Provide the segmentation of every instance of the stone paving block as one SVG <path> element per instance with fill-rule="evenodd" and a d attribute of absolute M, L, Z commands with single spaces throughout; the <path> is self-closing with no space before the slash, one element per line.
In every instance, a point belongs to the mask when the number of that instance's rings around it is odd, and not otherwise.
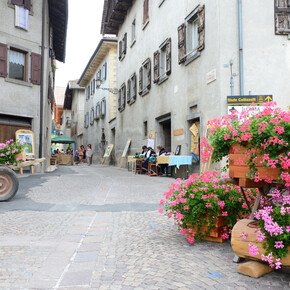
<path fill-rule="evenodd" d="M 77 252 L 75 257 L 74 258 L 74 262 L 89 262 L 96 261 L 98 257 L 98 252 L 94 251 L 89 251 L 85 252 Z"/>
<path fill-rule="evenodd" d="M 89 286 L 91 281 L 92 273 L 91 271 L 81 271 L 77 272 L 67 272 L 64 276 L 60 284 L 60 286 L 76 286 L 74 287 L 81 286 Z"/>

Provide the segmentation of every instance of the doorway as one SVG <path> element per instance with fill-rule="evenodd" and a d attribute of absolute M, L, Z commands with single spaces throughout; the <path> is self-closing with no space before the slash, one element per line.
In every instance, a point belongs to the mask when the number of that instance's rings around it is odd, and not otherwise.
<path fill-rule="evenodd" d="M 164 121 L 161 125 L 162 125 L 163 137 L 163 144 L 160 145 L 163 145 L 167 152 L 171 152 L 171 120 L 166 120 L 168 121 Z"/>

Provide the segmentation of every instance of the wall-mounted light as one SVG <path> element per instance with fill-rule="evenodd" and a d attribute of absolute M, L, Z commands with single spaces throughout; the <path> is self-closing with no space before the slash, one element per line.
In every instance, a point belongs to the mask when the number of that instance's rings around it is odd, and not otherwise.
<path fill-rule="evenodd" d="M 97 78 L 96 81 L 96 88 L 98 89 L 107 90 L 111 93 L 116 94 L 118 93 L 118 89 L 116 88 L 102 88 L 100 87 L 102 83 L 102 80 L 99 78 Z"/>

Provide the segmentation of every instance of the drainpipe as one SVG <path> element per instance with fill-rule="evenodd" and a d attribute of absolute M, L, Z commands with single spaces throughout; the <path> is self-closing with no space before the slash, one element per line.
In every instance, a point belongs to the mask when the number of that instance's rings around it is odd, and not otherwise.
<path fill-rule="evenodd" d="M 242 0 L 238 0 L 238 13 L 239 31 L 239 71 L 240 89 L 240 94 L 241 96 L 244 95 L 244 76 L 243 51 L 243 31 L 242 12 Z"/>
<path fill-rule="evenodd" d="M 45 10 L 46 0 L 43 0 L 42 3 L 42 30 L 41 49 L 41 67 L 40 86 L 40 122 L 39 141 L 39 158 L 42 158 L 42 149 L 43 125 L 43 106 L 44 86 L 44 79 L 43 75 L 44 71 L 44 50 L 45 30 Z"/>

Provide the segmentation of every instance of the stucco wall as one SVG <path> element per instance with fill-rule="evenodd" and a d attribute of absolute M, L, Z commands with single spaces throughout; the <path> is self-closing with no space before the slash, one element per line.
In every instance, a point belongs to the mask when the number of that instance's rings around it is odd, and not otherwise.
<path fill-rule="evenodd" d="M 1 89 L 0 100 L 2 105 L 0 107 L 0 114 L 5 114 L 17 116 L 27 117 L 32 119 L 32 129 L 35 135 L 35 142 L 36 156 L 38 159 L 39 153 L 40 114 L 40 85 L 35 85 L 30 83 L 31 69 L 31 61 L 30 54 L 33 52 L 41 55 L 42 15 L 42 1 L 32 1 L 32 11 L 29 15 L 28 26 L 28 32 L 14 26 L 14 5 L 8 5 L 6 1 L 0 1 L 0 9 L 1 13 L 0 22 L 0 42 L 16 48 L 22 49 L 28 52 L 27 67 L 27 82 L 23 82 L 0 77 L 0 85 Z M 46 157 L 45 165 L 41 168 L 35 170 L 45 170 L 49 164 L 50 148 L 51 122 L 52 118 L 51 113 L 51 105 L 48 99 L 48 78 L 51 68 L 49 54 L 49 23 L 48 4 L 46 0 L 45 31 L 44 67 L 43 98 L 43 116 L 42 157 Z"/>
<path fill-rule="evenodd" d="M 119 40 L 126 32 L 128 41 L 126 56 L 122 61 L 118 61 L 118 87 L 127 82 L 128 78 L 135 72 L 137 76 L 137 87 L 139 80 L 139 67 L 149 56 L 151 60 L 151 80 L 153 80 L 153 54 L 167 37 L 171 37 L 172 73 L 166 81 L 159 85 L 151 83 L 150 93 L 143 96 L 137 95 L 137 101 L 131 105 L 126 104 L 125 111 L 117 113 L 116 150 L 117 160 L 121 155 L 125 144 L 128 138 L 133 138 L 129 154 L 140 151 L 142 145 L 147 144 L 147 140 L 143 132 L 143 122 L 148 121 L 148 130 L 159 131 L 157 118 L 165 114 L 171 113 L 171 147 L 173 152 L 178 144 L 182 145 L 181 154 L 190 155 L 190 134 L 188 128 L 193 120 L 199 118 L 201 123 L 201 134 L 204 135 L 207 121 L 227 113 L 226 98 L 231 95 L 230 82 L 230 60 L 233 60 L 233 73 L 238 74 L 234 78 L 234 94 L 239 95 L 239 52 L 238 29 L 238 1 L 227 0 L 219 1 L 206 0 L 202 1 L 191 0 L 178 2 L 165 0 L 159 8 L 159 1 L 149 1 L 149 24 L 142 30 L 143 1 L 135 1 L 119 30 Z M 280 107 L 289 106 L 290 93 L 289 78 L 289 41 L 286 36 L 278 36 L 274 34 L 274 5 L 272 0 L 259 0 L 255 1 L 243 0 L 244 69 L 244 94 L 272 94 Z M 178 39 L 177 28 L 196 7 L 205 4 L 205 49 L 201 51 L 201 55 L 188 65 L 178 64 Z M 131 47 L 131 23 L 136 16 L 136 43 Z M 207 73 L 216 69 L 216 80 L 207 85 L 206 79 Z M 184 129 L 184 134 L 176 136 L 172 133 L 177 129 Z M 157 144 L 159 142 L 157 133 Z"/>

